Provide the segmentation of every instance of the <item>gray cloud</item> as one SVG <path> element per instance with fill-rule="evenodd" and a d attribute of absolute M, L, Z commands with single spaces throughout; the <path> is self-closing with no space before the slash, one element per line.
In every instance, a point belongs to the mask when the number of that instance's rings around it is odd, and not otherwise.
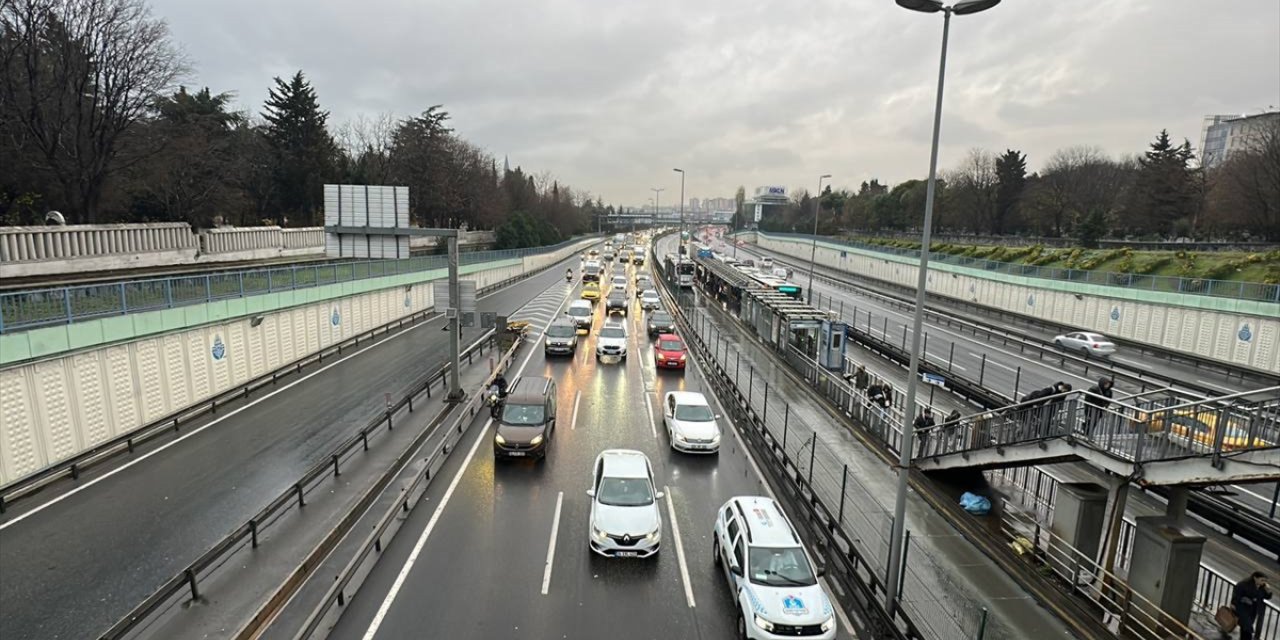
<path fill-rule="evenodd" d="M 667 186 L 664 202 L 679 185 L 672 166 L 688 170 L 688 197 L 730 196 L 738 185 L 779 184 L 811 189 L 819 173 L 834 173 L 836 185 L 854 186 L 872 176 L 893 183 L 926 173 L 942 18 L 908 13 L 887 0 L 789 2 L 785 0 L 630 1 L 562 0 L 534 3 L 505 0 L 440 1 L 226 0 L 216 3 L 150 0 L 197 65 L 193 81 L 217 91 L 237 90 L 241 107 L 257 113 L 273 76 L 305 70 L 337 123 L 364 113 L 412 114 L 438 102 L 451 112 L 460 135 L 535 172 L 544 170 L 612 202 L 643 204 L 650 186 Z M 1023 149 L 1035 169 L 1059 146 L 1094 144 L 1115 155 L 1139 152 L 1161 127 L 1196 142 L 1203 114 L 1253 111 L 1280 103 L 1280 4 L 1273 1 L 1131 0 L 1046 2 L 1009 0 L 986 14 L 953 19 L 943 123 L 942 167 L 955 164 L 970 147 Z"/>

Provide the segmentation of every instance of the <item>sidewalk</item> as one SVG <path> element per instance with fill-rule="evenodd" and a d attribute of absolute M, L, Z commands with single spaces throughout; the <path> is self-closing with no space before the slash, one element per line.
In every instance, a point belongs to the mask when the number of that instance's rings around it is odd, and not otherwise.
<path fill-rule="evenodd" d="M 778 364 L 740 324 L 697 295 L 697 309 L 689 309 L 691 320 L 719 361 L 788 452 L 812 473 L 814 487 L 832 504 L 844 504 L 841 523 L 858 542 L 865 557 L 886 563 L 897 475 L 880 456 L 864 446 L 843 421 L 803 389 L 784 364 Z M 975 638 L 985 609 L 989 610 L 985 639 L 1059 638 L 1072 636 L 1065 625 L 1035 601 L 918 496 L 908 496 L 907 525 L 910 535 L 903 601 L 915 622 L 933 638 Z M 882 578 L 886 568 L 878 568 Z"/>

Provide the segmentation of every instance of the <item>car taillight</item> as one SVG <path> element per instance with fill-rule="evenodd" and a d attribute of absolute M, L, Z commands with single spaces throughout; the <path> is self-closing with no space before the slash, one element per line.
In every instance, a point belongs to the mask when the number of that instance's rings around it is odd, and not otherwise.
<path fill-rule="evenodd" d="M 1095 344 L 1092 345 L 1094 349 L 1096 349 L 1100 348 L 1100 345 L 1095 343 Z"/>

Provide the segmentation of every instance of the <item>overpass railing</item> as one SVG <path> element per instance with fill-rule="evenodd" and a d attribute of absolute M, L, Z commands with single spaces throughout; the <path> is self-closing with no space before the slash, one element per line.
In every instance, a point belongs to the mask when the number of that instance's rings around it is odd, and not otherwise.
<path fill-rule="evenodd" d="M 395 260 L 367 260 L 279 266 L 222 271 L 204 274 L 25 290 L 0 294 L 0 333 L 9 333 L 47 326 L 67 324 L 98 318 L 171 308 L 268 293 L 274 293 L 338 283 L 448 268 L 448 256 L 441 255 Z M 576 238 L 552 246 L 521 249 L 459 253 L 459 265 L 467 265 L 521 258 L 554 252 L 581 240 Z"/>
<path fill-rule="evenodd" d="M 1067 269 L 988 260 L 980 258 L 953 255 L 935 251 L 930 253 L 930 261 L 974 268 L 1011 275 L 1135 289 L 1170 292 L 1280 303 L 1280 284 L 1235 281 L 1075 269 Z M 919 261 L 921 251 L 837 239 L 818 236 L 817 240 L 827 244 L 847 247 L 858 250 L 898 256 Z M 815 235 L 758 231 L 760 237 L 783 239 L 811 243 Z"/>
<path fill-rule="evenodd" d="M 1251 450 L 1276 449 L 1280 444 L 1280 385 L 1197 402 L 1183 402 L 1158 393 L 1118 402 L 1084 392 L 1071 391 L 1046 398 L 1018 403 L 919 431 L 920 439 L 917 456 L 939 456 L 1075 436 L 1082 444 L 1134 463 L 1208 457 L 1215 459 Z"/>

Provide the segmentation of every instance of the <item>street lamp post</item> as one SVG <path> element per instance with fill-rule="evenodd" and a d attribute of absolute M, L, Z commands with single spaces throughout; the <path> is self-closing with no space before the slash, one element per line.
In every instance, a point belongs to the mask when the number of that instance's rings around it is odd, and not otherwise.
<path fill-rule="evenodd" d="M 685 230 L 684 209 L 684 203 L 685 173 L 683 169 L 676 168 L 672 171 L 680 173 L 681 177 L 680 202 L 680 242 L 683 242 L 683 234 Z"/>
<path fill-rule="evenodd" d="M 945 7 L 940 0 L 896 0 L 898 5 L 910 10 L 926 13 L 944 12 L 944 21 L 933 124 L 932 140 L 915 304 L 912 321 L 913 328 L 908 379 L 903 418 L 896 500 L 891 534 L 886 586 L 886 607 L 891 613 L 898 604 L 897 595 L 905 567 L 901 566 L 905 525 L 905 510 L 913 443 L 913 425 L 920 366 L 923 316 L 926 302 L 927 273 L 936 182 L 936 173 L 949 26 L 951 15 L 966 15 L 981 12 L 997 5 L 1001 0 L 961 0 Z"/>
<path fill-rule="evenodd" d="M 822 186 L 823 180 L 830 178 L 832 174 L 825 174 L 819 177 L 818 184 L 818 195 L 815 201 L 815 217 L 811 253 L 808 288 L 807 304 L 812 305 L 813 293 L 813 287 L 816 253 L 816 244 L 818 233 L 820 210 L 820 201 L 822 193 Z"/>
<path fill-rule="evenodd" d="M 655 203 L 654 216 L 655 222 L 659 216 L 660 198 L 660 193 L 666 189 L 664 188 L 650 188 L 655 194 L 654 201 Z"/>

